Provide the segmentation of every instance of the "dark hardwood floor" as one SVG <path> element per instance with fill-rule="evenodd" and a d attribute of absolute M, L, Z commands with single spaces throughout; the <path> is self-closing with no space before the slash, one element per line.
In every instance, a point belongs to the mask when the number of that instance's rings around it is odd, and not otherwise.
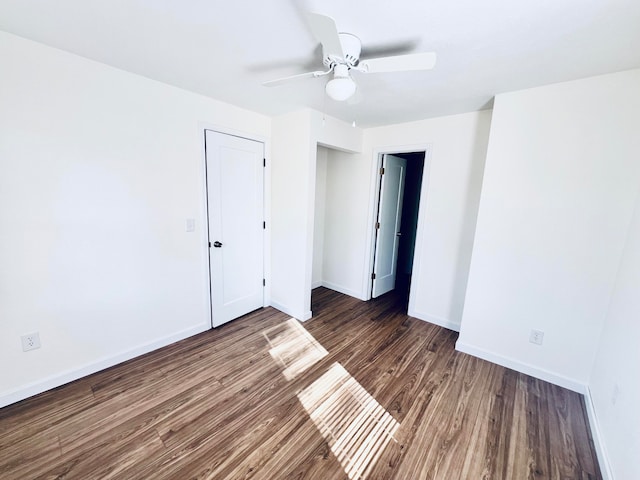
<path fill-rule="evenodd" d="M 581 395 L 455 351 L 456 333 L 412 318 L 402 313 L 402 299 L 391 294 L 367 303 L 322 288 L 313 292 L 314 319 L 302 324 L 273 309 L 265 308 L 218 328 L 0 410 L 0 478 L 5 479 L 325 479 L 601 479 Z"/>

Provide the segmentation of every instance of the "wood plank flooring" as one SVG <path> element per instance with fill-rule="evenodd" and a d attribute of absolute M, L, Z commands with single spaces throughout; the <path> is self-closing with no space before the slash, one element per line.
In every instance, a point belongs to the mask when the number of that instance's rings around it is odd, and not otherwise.
<path fill-rule="evenodd" d="M 400 299 L 392 293 L 366 303 L 321 287 L 313 292 L 314 319 L 302 324 L 271 308 L 262 309 L 226 325 L 0 410 L 0 479 L 374 479 L 601 479 L 581 395 L 455 351 L 456 333 L 406 316 Z"/>

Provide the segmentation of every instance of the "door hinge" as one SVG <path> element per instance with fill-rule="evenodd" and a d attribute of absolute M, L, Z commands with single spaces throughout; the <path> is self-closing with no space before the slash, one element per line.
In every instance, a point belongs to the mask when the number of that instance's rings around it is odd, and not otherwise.
<path fill-rule="evenodd" d="M 263 283 L 262 281 L 264 287 L 265 285 L 266 287 L 266 281 L 263 277 Z"/>
<path fill-rule="evenodd" d="M 263 229 L 266 229 L 266 223 L 267 222 L 263 221 Z"/>
<path fill-rule="evenodd" d="M 375 226 L 376 229 L 380 229 L 380 224 L 378 221 L 376 224 L 376 228 Z"/>
<path fill-rule="evenodd" d="M 208 243 L 209 248 L 213 247 L 212 246 L 211 242 L 208 242 Z"/>
<path fill-rule="evenodd" d="M 374 273 L 371 274 L 371 279 L 374 280 L 376 279 L 376 274 Z"/>
<path fill-rule="evenodd" d="M 266 158 L 263 158 L 263 167 L 266 167 Z"/>
<path fill-rule="evenodd" d="M 380 175 L 384 175 L 385 171 L 385 169 L 386 168 L 382 167 L 380 169 Z"/>

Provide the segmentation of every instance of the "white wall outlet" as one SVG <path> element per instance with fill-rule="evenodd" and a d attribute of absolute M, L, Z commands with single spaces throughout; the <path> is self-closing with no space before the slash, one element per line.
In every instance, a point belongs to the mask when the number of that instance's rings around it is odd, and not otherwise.
<path fill-rule="evenodd" d="M 538 345 L 542 345 L 543 343 L 544 332 L 543 331 L 535 330 L 531 330 L 529 341 L 534 344 Z"/>
<path fill-rule="evenodd" d="M 21 336 L 22 344 L 22 348 L 24 352 L 31 350 L 37 349 L 41 347 L 40 339 L 39 336 L 39 332 L 29 334 Z"/>
<path fill-rule="evenodd" d="M 185 223 L 186 231 L 187 232 L 194 232 L 195 230 L 195 219 L 191 218 L 187 218 Z"/>

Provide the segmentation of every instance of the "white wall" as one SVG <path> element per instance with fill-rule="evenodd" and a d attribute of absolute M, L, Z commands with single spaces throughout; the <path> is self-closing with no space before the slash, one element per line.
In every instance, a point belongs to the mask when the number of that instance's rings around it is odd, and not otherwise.
<path fill-rule="evenodd" d="M 316 161 L 318 145 L 345 151 L 360 150 L 362 143 L 362 131 L 332 117 L 325 117 L 319 112 L 306 109 L 274 118 L 272 125 L 272 161 L 271 178 L 272 190 L 271 203 L 272 207 L 271 236 L 272 245 L 271 258 L 272 265 L 271 298 L 272 305 L 300 320 L 311 319 L 311 295 L 313 258 L 315 211 Z"/>
<path fill-rule="evenodd" d="M 312 279 L 312 289 L 322 285 L 323 275 L 324 247 L 325 223 L 326 197 L 327 175 L 327 158 L 330 150 L 324 147 L 319 146 L 317 149 L 316 183 L 315 187 L 314 228 L 313 256 Z"/>
<path fill-rule="evenodd" d="M 341 120 L 325 115 L 320 112 L 313 110 L 309 110 L 311 135 L 315 144 L 327 147 L 331 150 L 336 150 L 351 153 L 362 151 L 363 139 L 363 130 Z"/>
<path fill-rule="evenodd" d="M 274 118 L 272 124 L 271 195 L 271 266 L 271 305 L 302 321 L 310 318 L 310 305 L 306 305 L 307 291 L 311 289 L 311 264 L 307 264 L 307 256 L 312 260 L 313 248 L 313 227 L 314 217 L 308 208 L 315 200 L 314 195 L 316 145 L 312 143 L 310 126 L 310 111 L 302 110 Z"/>
<path fill-rule="evenodd" d="M 332 150 L 328 151 L 326 192 L 323 272 L 323 285 L 334 290 L 357 298 L 361 298 L 360 286 L 362 273 L 361 266 L 363 244 L 351 241 L 349 233 L 355 225 L 366 224 L 367 212 L 355 208 L 351 202 L 357 201 L 357 193 L 368 191 L 366 178 L 358 178 L 358 170 L 362 159 L 361 155 Z"/>
<path fill-rule="evenodd" d="M 313 276 L 312 287 L 323 286 L 348 295 L 359 297 L 360 293 L 345 286 L 345 284 L 357 284 L 361 281 L 359 267 L 359 255 L 345 249 L 341 240 L 344 224 L 360 220 L 353 218 L 344 218 L 345 206 L 340 192 L 348 191 L 353 179 L 343 175 L 344 169 L 357 158 L 356 154 L 319 146 L 317 152 L 317 170 L 316 183 L 314 240 L 313 265 Z M 352 275 L 351 280 L 344 281 L 345 275 Z"/>
<path fill-rule="evenodd" d="M 203 141 L 201 122 L 268 138 L 271 119 L 4 33 L 0 33 L 1 76 L 0 80 L 0 304 L 0 407 L 176 340 L 209 328 Z M 23 354 L 20 335 L 39 331 L 43 348 Z M 185 233 L 186 218 L 196 219 L 196 232 Z"/>
<path fill-rule="evenodd" d="M 451 328 L 457 329 L 460 322 L 474 232 L 476 215 L 491 117 L 491 111 L 481 111 L 365 130 L 363 153 L 356 155 L 344 155 L 339 162 L 330 159 L 327 184 L 327 221 L 338 222 L 335 238 L 325 238 L 324 279 L 340 286 L 342 290 L 362 299 L 368 298 L 373 226 L 374 193 L 377 186 L 377 153 L 383 151 L 390 152 L 409 151 L 429 148 L 430 154 L 426 161 L 429 168 L 419 220 L 424 228 L 420 243 L 416 245 L 416 259 L 419 263 L 414 271 L 411 315 Z"/>
<path fill-rule="evenodd" d="M 638 155 L 640 148 L 640 69 L 500 95 L 495 100 L 489 147 L 461 332 L 458 343 L 459 349 L 579 391 L 588 383 L 633 208 L 640 170 Z M 544 331 L 544 344 L 539 347 L 528 342 L 531 328 Z"/>
<path fill-rule="evenodd" d="M 640 447 L 640 412 L 638 408 L 640 404 L 640 322 L 638 318 L 640 310 L 640 198 L 638 198 L 633 219 L 622 258 L 614 292 L 608 312 L 590 380 L 589 388 L 601 439 L 605 447 L 613 478 L 620 480 L 640 478 L 640 468 L 637 458 Z"/>

